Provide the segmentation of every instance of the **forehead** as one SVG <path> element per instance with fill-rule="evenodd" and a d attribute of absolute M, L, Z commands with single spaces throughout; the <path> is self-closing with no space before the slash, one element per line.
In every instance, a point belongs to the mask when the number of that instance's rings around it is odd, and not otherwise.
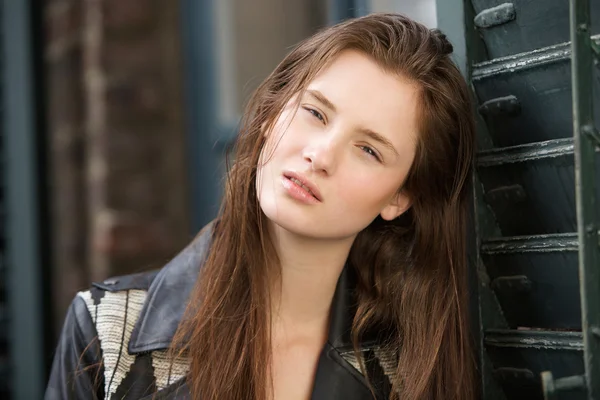
<path fill-rule="evenodd" d="M 348 50 L 341 53 L 311 81 L 306 89 L 313 90 L 318 90 L 334 104 L 338 113 L 355 123 L 378 132 L 394 142 L 401 141 L 405 138 L 412 139 L 416 138 L 418 96 L 418 85 L 398 74 L 387 72 L 368 56 L 358 51 Z"/>

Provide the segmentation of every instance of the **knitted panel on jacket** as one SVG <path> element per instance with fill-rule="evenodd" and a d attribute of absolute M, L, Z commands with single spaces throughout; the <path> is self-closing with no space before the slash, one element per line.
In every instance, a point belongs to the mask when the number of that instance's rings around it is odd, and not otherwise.
<path fill-rule="evenodd" d="M 127 290 L 116 292 L 102 292 L 102 296 L 93 296 L 92 291 L 85 291 L 78 294 L 86 303 L 89 312 L 96 327 L 103 355 L 105 396 L 105 400 L 124 398 L 123 394 L 127 394 L 126 398 L 136 398 L 160 390 L 185 377 L 188 371 L 189 365 L 186 360 L 176 359 L 172 363 L 168 356 L 166 351 L 155 351 L 147 354 L 133 355 L 128 354 L 128 344 L 134 327 L 138 319 L 147 294 L 145 290 Z M 136 391 L 135 395 L 130 390 Z"/>

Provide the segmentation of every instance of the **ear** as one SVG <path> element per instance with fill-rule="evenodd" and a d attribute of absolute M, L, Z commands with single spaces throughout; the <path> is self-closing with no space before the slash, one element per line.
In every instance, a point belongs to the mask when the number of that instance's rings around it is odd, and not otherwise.
<path fill-rule="evenodd" d="M 390 221 L 396 218 L 402 214 L 409 209 L 412 204 L 408 195 L 404 191 L 400 191 L 400 192 L 394 195 L 390 201 L 384 208 L 380 213 L 381 217 L 385 220 Z"/>

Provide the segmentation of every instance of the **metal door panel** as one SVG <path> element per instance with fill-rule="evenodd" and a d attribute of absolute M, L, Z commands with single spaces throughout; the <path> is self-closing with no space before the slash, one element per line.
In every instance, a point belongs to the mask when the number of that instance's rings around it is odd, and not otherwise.
<path fill-rule="evenodd" d="M 494 375 L 501 385 L 508 399 L 515 400 L 519 399 L 528 400 L 544 400 L 540 389 L 541 385 L 539 377 L 541 372 L 551 368 L 559 376 L 566 376 L 584 371 L 583 360 L 583 352 L 576 350 L 537 348 L 533 345 L 520 347 L 513 346 L 499 346 L 487 344 L 487 351 L 494 369 Z M 582 400 L 586 399 L 585 395 L 575 392 L 570 394 L 564 399 L 575 400 Z M 531 376 L 525 372 L 510 375 L 510 372 L 516 370 L 525 370 L 531 372 Z"/>
<path fill-rule="evenodd" d="M 515 0 L 508 2 L 504 0 L 471 0 L 476 14 L 480 15 L 479 20 L 486 16 L 486 20 L 493 26 L 485 27 L 478 26 L 478 31 L 486 45 L 487 51 L 490 59 L 528 51 L 560 43 L 569 41 L 569 2 L 565 0 Z M 600 0 L 592 0 L 592 33 L 600 33 Z M 512 7 L 514 18 L 502 18 L 502 14 L 506 15 L 509 7 Z M 506 19 L 506 23 L 498 23 Z"/>
<path fill-rule="evenodd" d="M 45 382 L 44 365 L 44 334 L 45 330 L 42 305 L 42 266 L 44 260 L 40 240 L 43 227 L 40 223 L 40 205 L 44 200 L 44 194 L 39 185 L 41 172 L 39 156 L 40 125 L 38 125 L 36 75 L 34 65 L 32 38 L 34 31 L 32 12 L 33 3 L 29 1 L 8 1 L 0 5 L 0 25 L 1 81 L 0 85 L 2 125 L 1 129 L 0 166 L 3 216 L 0 225 L 3 235 L 0 245 L 2 252 L 0 256 L 1 283 L 0 302 L 5 308 L 0 308 L 0 320 L 5 325 L 2 334 L 6 340 L 0 346 L 0 397 L 12 399 L 38 399 L 42 397 Z"/>
<path fill-rule="evenodd" d="M 600 122 L 600 68 L 591 66 L 592 47 L 600 56 L 600 0 L 472 0 L 467 4 L 454 0 L 453 6 L 463 11 L 462 31 L 465 38 L 453 37 L 466 51 L 466 74 L 474 89 L 483 123 L 478 126 L 479 149 L 474 195 L 477 248 L 479 318 L 480 358 L 482 397 L 486 399 L 542 399 L 544 393 L 551 399 L 597 399 L 600 388 L 597 378 L 599 369 L 598 274 L 597 203 L 590 200 L 598 195 L 598 167 L 591 168 L 595 156 L 591 137 L 599 143 L 598 135 L 588 123 L 593 119 Z M 574 153 L 577 157 L 577 172 L 574 166 Z M 489 383 L 500 383 L 502 390 Z"/>
<path fill-rule="evenodd" d="M 492 211 L 502 234 L 506 236 L 531 235 L 567 232 L 576 232 L 577 226 L 575 200 L 575 190 L 573 157 L 572 150 L 561 155 L 527 161 L 492 165 L 480 167 L 479 176 L 484 188 L 484 200 Z M 485 162 L 492 158 L 486 156 L 494 152 L 481 154 L 480 161 Z M 596 169 L 600 173 L 599 161 Z M 572 146 L 563 146 L 567 149 Z"/>
<path fill-rule="evenodd" d="M 490 285 L 495 294 L 502 309 L 505 318 L 510 328 L 526 327 L 535 328 L 581 329 L 581 313 L 579 301 L 579 286 L 577 256 L 577 248 L 549 248 L 535 252 L 524 252 L 518 248 L 508 253 L 494 254 L 484 254 L 483 258 L 490 280 Z M 524 238 L 522 243 L 526 243 L 528 239 Z"/>
<path fill-rule="evenodd" d="M 547 51 L 533 56 L 525 56 L 479 64 L 474 71 L 473 85 L 480 105 L 479 111 L 486 122 L 489 134 L 495 146 L 503 147 L 555 139 L 572 137 L 572 119 L 570 62 L 563 51 L 553 51 L 550 57 Z M 596 102 L 600 105 L 600 69 L 596 69 L 594 84 Z M 600 117 L 600 110 L 596 110 L 597 117 Z"/>

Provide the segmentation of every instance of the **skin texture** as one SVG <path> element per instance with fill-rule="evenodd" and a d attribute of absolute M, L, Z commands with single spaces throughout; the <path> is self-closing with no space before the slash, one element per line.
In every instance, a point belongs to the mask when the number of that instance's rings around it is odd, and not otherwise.
<path fill-rule="evenodd" d="M 309 399 L 320 351 L 326 339 L 329 311 L 336 284 L 356 235 L 379 215 L 388 220 L 396 218 L 410 207 L 410 200 L 400 189 L 408 173 L 416 152 L 418 88 L 411 82 L 383 70 L 367 56 L 355 51 L 344 51 L 311 82 L 301 98 L 293 98 L 283 110 L 272 131 L 268 132 L 257 175 L 257 191 L 261 208 L 269 220 L 269 226 L 281 264 L 281 280 L 273 283 L 272 336 L 273 357 L 271 367 L 273 390 L 269 397 L 276 399 Z M 293 171 L 301 174 L 319 189 L 321 200 L 308 205 L 290 196 L 282 182 L 285 171 Z"/>

